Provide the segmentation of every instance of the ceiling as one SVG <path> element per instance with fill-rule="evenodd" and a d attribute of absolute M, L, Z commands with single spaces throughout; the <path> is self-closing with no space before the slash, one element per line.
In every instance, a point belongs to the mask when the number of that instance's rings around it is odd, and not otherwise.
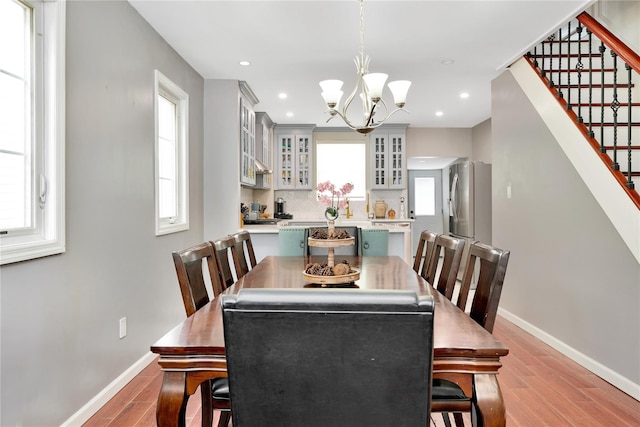
<path fill-rule="evenodd" d="M 234 79 L 246 81 L 259 99 L 255 111 L 266 111 L 274 122 L 281 124 L 313 123 L 319 126 L 345 126 L 338 117 L 325 124 L 328 117 L 318 82 L 327 79 L 343 80 L 344 101 L 355 85 L 356 70 L 353 60 L 360 50 L 359 22 L 360 6 L 358 0 L 291 1 L 226 1 L 128 0 L 131 4 L 172 47 L 205 79 Z M 387 72 L 390 80 L 412 80 L 406 107 L 409 112 L 396 112 L 387 123 L 408 123 L 414 127 L 472 127 L 489 118 L 491 109 L 490 90 L 491 81 L 536 42 L 592 4 L 594 0 L 428 1 L 389 1 L 367 0 L 364 4 L 364 49 L 371 58 L 369 72 Z M 384 89 L 388 105 L 393 105 L 388 89 Z M 238 65 L 242 60 L 251 61 L 251 66 Z M 462 92 L 469 93 L 468 99 L 459 98 Z M 279 99 L 280 92 L 288 94 L 286 99 Z"/>

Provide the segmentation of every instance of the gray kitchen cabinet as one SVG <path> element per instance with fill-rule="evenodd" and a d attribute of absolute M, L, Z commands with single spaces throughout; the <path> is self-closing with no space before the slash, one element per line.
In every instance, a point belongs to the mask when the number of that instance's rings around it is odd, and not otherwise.
<path fill-rule="evenodd" d="M 370 134 L 370 141 L 371 145 L 370 149 L 371 157 L 370 164 L 371 178 L 371 189 L 403 189 L 407 188 L 408 177 L 407 173 L 406 156 L 406 124 L 400 127 L 382 127 Z"/>
<path fill-rule="evenodd" d="M 274 123 L 266 112 L 256 112 L 256 159 L 260 161 L 267 168 L 273 171 L 273 133 Z M 256 180 L 254 189 L 271 189 L 273 182 L 273 174 L 269 173 L 264 173 L 256 169 Z"/>
<path fill-rule="evenodd" d="M 277 169 L 274 174 L 275 185 L 277 190 L 310 190 L 313 186 L 313 130 L 316 125 L 276 125 L 275 130 L 275 144 Z"/>
<path fill-rule="evenodd" d="M 256 184 L 255 162 L 256 154 L 256 147 L 255 132 L 256 124 L 255 113 L 253 110 L 254 105 L 259 102 L 257 98 L 246 82 L 240 80 L 239 84 L 240 94 L 240 181 L 242 185 L 253 186 Z"/>

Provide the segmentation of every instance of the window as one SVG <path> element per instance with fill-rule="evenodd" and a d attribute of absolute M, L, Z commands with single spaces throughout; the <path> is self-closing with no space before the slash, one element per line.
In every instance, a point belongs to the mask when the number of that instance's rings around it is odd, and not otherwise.
<path fill-rule="evenodd" d="M 435 177 L 416 177 L 414 181 L 414 191 L 413 198 L 415 205 L 415 216 L 431 216 L 435 215 L 436 209 L 436 202 L 435 195 L 436 197 L 435 185 L 436 181 Z"/>
<path fill-rule="evenodd" d="M 155 120 L 156 126 L 155 149 L 155 193 L 156 207 L 156 236 L 189 229 L 188 214 L 188 105 L 188 94 L 172 82 L 156 69 L 155 74 Z"/>
<path fill-rule="evenodd" d="M 64 218 L 64 199 L 65 75 L 64 71 L 65 55 L 65 1 L 34 1 L 2 0 L 0 4 L 0 38 L 2 45 L 0 52 L 0 150 L 0 263 L 5 264 L 65 252 Z"/>
<path fill-rule="evenodd" d="M 350 182 L 354 184 L 354 190 L 347 196 L 351 200 L 355 200 L 364 201 L 366 196 L 366 144 L 362 141 L 353 142 L 349 141 L 317 141 L 316 152 L 316 183 L 330 181 L 339 188 L 344 184 Z"/>

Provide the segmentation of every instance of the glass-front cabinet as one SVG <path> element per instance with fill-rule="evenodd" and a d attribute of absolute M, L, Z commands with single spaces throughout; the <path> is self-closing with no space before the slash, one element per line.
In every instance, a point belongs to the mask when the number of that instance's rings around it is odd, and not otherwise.
<path fill-rule="evenodd" d="M 398 133 L 398 129 L 394 129 L 393 133 L 382 130 L 373 132 L 370 136 L 371 140 L 371 161 L 370 165 L 371 175 L 371 184 L 373 189 L 407 189 L 406 141 L 406 134 L 404 130 Z"/>
<path fill-rule="evenodd" d="M 255 137 L 256 121 L 253 106 L 259 101 L 246 82 L 239 81 L 240 95 L 240 181 L 242 185 L 254 186 L 256 182 L 255 164 L 256 152 L 256 142 Z"/>
<path fill-rule="evenodd" d="M 263 165 L 269 169 L 273 169 L 272 164 L 273 130 L 274 124 L 266 112 L 256 112 L 256 159 L 262 162 Z M 256 179 L 255 188 L 260 189 L 268 189 L 272 188 L 272 173 L 265 173 L 264 171 L 256 170 Z"/>
<path fill-rule="evenodd" d="M 294 127 L 277 125 L 275 130 L 276 138 L 276 147 L 277 169 L 274 175 L 276 189 L 281 190 L 287 189 L 292 190 L 307 190 L 312 189 L 313 183 L 313 131 L 314 125 L 297 125 Z"/>

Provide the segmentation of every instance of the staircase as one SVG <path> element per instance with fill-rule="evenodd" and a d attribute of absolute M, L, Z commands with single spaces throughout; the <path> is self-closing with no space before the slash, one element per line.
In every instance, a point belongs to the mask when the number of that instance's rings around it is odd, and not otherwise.
<path fill-rule="evenodd" d="M 586 13 L 582 13 L 578 17 L 557 30 L 524 56 L 584 136 L 585 140 L 595 151 L 611 172 L 612 177 L 616 180 L 640 211 L 640 111 L 640 55 L 632 50 Z"/>

